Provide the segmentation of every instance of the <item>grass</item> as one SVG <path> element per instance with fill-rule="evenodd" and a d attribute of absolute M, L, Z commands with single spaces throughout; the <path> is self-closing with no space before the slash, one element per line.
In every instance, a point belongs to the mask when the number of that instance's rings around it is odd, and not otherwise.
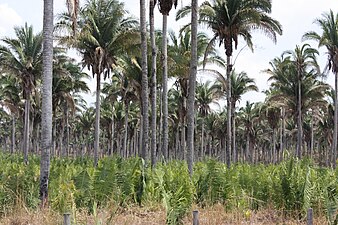
<path fill-rule="evenodd" d="M 289 225 L 304 224 L 304 221 L 294 219 L 277 210 L 267 209 L 256 211 L 247 210 L 243 211 L 238 210 L 236 211 L 226 212 L 223 205 L 219 204 L 214 205 L 206 208 L 201 208 L 195 205 L 193 208 L 199 210 L 199 217 L 200 225 L 227 225 L 249 224 L 252 225 L 263 225 L 282 224 Z M 77 211 L 75 214 L 76 221 L 72 220 L 72 224 L 83 225 L 113 224 L 124 225 L 141 225 L 145 224 L 150 225 L 165 225 L 166 219 L 166 213 L 164 208 L 160 205 L 152 208 L 146 207 L 139 207 L 135 205 L 128 208 L 106 208 L 97 211 L 96 215 L 92 215 L 85 211 Z M 24 208 L 18 208 L 10 214 L 4 216 L 0 221 L 1 225 L 57 225 L 63 224 L 63 216 L 56 212 L 49 209 L 42 211 L 29 211 Z M 324 215 L 315 215 L 314 222 L 315 225 L 328 224 Z M 188 214 L 183 220 L 183 224 L 192 224 L 192 214 Z"/>

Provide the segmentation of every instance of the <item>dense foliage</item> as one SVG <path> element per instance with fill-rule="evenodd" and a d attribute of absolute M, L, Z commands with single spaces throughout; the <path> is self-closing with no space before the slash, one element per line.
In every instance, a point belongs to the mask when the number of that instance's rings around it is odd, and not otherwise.
<path fill-rule="evenodd" d="M 93 167 L 92 159 L 85 158 L 67 159 L 56 158 L 52 160 L 50 191 L 49 200 L 52 208 L 60 212 L 71 212 L 75 214 L 76 209 L 85 209 L 92 213 L 99 208 L 107 208 L 115 209 L 128 207 L 128 205 L 137 204 L 141 206 L 162 204 L 167 211 L 167 224 L 179 224 L 181 220 L 191 208 L 193 204 L 198 204 L 204 207 L 218 203 L 223 204 L 225 210 L 256 210 L 271 207 L 284 212 L 285 214 L 299 218 L 303 218 L 307 209 L 312 206 L 315 213 L 325 213 L 330 221 L 334 221 L 338 203 L 338 170 L 317 167 L 312 161 L 305 159 L 301 161 L 290 159 L 278 165 L 258 165 L 240 164 L 234 165 L 229 169 L 224 164 L 211 159 L 196 163 L 195 172 L 191 180 L 188 172 L 186 163 L 181 161 L 173 161 L 167 164 L 157 164 L 153 170 L 147 167 L 144 161 L 139 158 L 123 159 L 119 157 L 107 157 L 100 160 L 97 168 Z M 32 158 L 28 166 L 24 165 L 22 156 L 15 155 L 1 154 L 0 159 L 1 166 L 0 173 L 0 200 L 1 214 L 6 213 L 18 204 L 31 209 L 38 207 L 39 201 L 38 196 L 39 158 Z"/>

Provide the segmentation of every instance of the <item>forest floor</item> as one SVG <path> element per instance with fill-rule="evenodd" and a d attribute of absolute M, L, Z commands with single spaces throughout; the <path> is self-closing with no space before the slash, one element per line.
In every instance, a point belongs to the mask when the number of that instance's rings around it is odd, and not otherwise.
<path fill-rule="evenodd" d="M 299 220 L 283 215 L 283 213 L 273 210 L 246 211 L 226 212 L 222 205 L 214 205 L 214 206 L 203 208 L 195 207 L 199 212 L 199 225 L 241 225 L 268 225 L 277 224 L 284 225 L 306 224 L 305 220 Z M 101 210 L 94 216 L 82 211 L 76 211 L 74 221 L 74 213 L 72 216 L 72 225 L 103 225 L 107 224 L 128 225 L 165 225 L 166 214 L 164 208 L 156 207 L 151 208 L 147 207 L 142 207 L 142 208 L 133 206 L 133 207 L 115 210 Z M 14 212 L 0 218 L 0 224 L 7 225 L 63 225 L 63 216 L 50 210 L 32 212 L 22 208 L 20 209 L 14 210 Z M 319 225 L 328 224 L 324 216 L 314 217 L 314 224 Z M 192 214 L 188 214 L 183 220 L 183 224 L 192 224 Z"/>

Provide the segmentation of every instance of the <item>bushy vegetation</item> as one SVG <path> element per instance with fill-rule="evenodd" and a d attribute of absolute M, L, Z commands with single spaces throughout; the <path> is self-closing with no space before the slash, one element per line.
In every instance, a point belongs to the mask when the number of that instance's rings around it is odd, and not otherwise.
<path fill-rule="evenodd" d="M 338 195 L 338 170 L 316 167 L 311 160 L 305 159 L 301 161 L 290 159 L 278 165 L 256 165 L 240 164 L 234 165 L 229 169 L 224 164 L 212 159 L 196 163 L 192 179 L 190 179 L 186 163 L 181 161 L 172 161 L 166 164 L 159 163 L 152 169 L 140 158 L 123 159 L 119 157 L 108 157 L 100 160 L 97 168 L 93 167 L 92 160 L 87 158 L 67 159 L 53 159 L 51 163 L 50 186 L 49 199 L 51 208 L 60 212 L 73 212 L 77 209 L 85 209 L 94 214 L 97 208 L 106 207 L 125 208 L 133 204 L 142 206 L 149 205 L 162 204 L 166 211 L 168 224 L 180 224 L 182 218 L 190 211 L 193 204 L 198 204 L 203 207 L 221 203 L 226 211 L 235 210 L 257 210 L 272 207 L 297 218 L 304 218 L 307 208 L 312 207 L 315 213 L 325 213 L 331 222 L 337 221 Z M 39 163 L 39 158 L 32 158 L 27 166 L 23 162 L 23 157 L 16 155 L 0 154 L 0 213 L 4 214 L 19 205 L 34 209 L 38 207 Z"/>

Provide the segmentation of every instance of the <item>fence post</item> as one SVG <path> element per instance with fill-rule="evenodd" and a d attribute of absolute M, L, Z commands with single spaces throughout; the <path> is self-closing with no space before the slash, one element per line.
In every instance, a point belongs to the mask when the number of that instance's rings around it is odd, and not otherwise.
<path fill-rule="evenodd" d="M 313 209 L 311 208 L 309 208 L 307 212 L 307 225 L 313 225 Z"/>
<path fill-rule="evenodd" d="M 71 222 L 70 217 L 70 213 L 64 213 L 64 225 L 71 225 L 71 223 L 70 220 Z"/>
<path fill-rule="evenodd" d="M 198 210 L 194 210 L 193 213 L 193 225 L 199 225 L 199 221 L 198 214 L 199 214 Z"/>

